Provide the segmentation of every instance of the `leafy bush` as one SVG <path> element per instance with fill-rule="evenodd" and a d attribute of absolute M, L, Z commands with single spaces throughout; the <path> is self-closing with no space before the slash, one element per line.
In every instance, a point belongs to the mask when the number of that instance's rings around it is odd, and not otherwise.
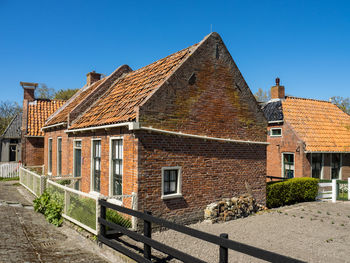
<path fill-rule="evenodd" d="M 56 183 L 63 185 L 68 185 L 72 182 L 68 179 L 60 179 L 62 180 L 57 180 Z"/>
<path fill-rule="evenodd" d="M 283 182 L 279 182 L 271 184 L 267 184 L 266 193 L 267 191 L 267 207 L 271 208 L 280 206 L 293 204 L 301 202 L 310 201 L 315 201 L 318 191 L 318 180 L 314 178 L 294 178 Z"/>
<path fill-rule="evenodd" d="M 62 215 L 63 205 L 63 199 L 62 194 L 57 191 L 55 191 L 51 189 L 50 189 L 46 191 L 40 196 L 33 201 L 34 203 L 34 210 L 41 213 L 45 215 L 46 219 L 51 223 L 57 226 L 61 225 L 63 221 Z"/>
<path fill-rule="evenodd" d="M 106 213 L 106 217 L 107 221 L 109 221 L 122 226 L 126 228 L 130 228 L 132 225 L 130 219 L 128 219 L 123 216 L 117 212 L 113 210 L 109 209 L 107 209 Z"/>

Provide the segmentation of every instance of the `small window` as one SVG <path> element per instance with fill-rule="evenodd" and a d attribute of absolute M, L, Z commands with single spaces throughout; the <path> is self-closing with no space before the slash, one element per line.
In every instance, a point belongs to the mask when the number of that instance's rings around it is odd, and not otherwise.
<path fill-rule="evenodd" d="M 101 141 L 99 140 L 93 140 L 92 147 L 92 179 L 93 187 L 93 191 L 98 192 L 100 192 L 100 188 L 101 164 Z"/>
<path fill-rule="evenodd" d="M 166 199 L 170 198 L 181 197 L 181 168 L 179 167 L 164 167 L 166 168 L 162 168 L 162 199 Z"/>
<path fill-rule="evenodd" d="M 111 168 L 112 176 L 111 191 L 112 195 L 122 195 L 122 191 L 123 171 L 123 140 L 121 139 L 114 139 L 112 140 L 111 141 L 111 154 L 112 170 Z"/>
<path fill-rule="evenodd" d="M 51 174 L 52 172 L 52 138 L 49 138 L 48 141 L 48 173 Z"/>
<path fill-rule="evenodd" d="M 58 138 L 57 139 L 57 176 L 61 176 L 62 172 L 62 138 L 60 137 Z"/>
<path fill-rule="evenodd" d="M 283 177 L 286 178 L 294 178 L 294 154 L 290 153 L 283 153 Z"/>
<path fill-rule="evenodd" d="M 276 136 L 282 136 L 282 129 L 280 128 L 272 128 L 270 131 L 270 136 L 273 136 L 271 137 Z"/>

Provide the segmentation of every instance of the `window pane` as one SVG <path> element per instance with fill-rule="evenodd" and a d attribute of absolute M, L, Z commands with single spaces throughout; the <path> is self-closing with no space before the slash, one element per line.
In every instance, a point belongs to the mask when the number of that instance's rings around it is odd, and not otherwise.
<path fill-rule="evenodd" d="M 111 151 L 112 171 L 112 186 L 111 184 L 112 189 L 112 193 L 115 195 L 121 195 L 122 193 L 122 175 L 123 171 L 122 158 L 123 151 L 122 144 L 122 139 L 113 139 L 111 143 Z"/>
<path fill-rule="evenodd" d="M 172 192 L 176 192 L 176 182 L 170 182 L 170 191 Z"/>
<path fill-rule="evenodd" d="M 169 193 L 169 183 L 165 183 L 164 186 L 164 193 L 167 194 Z"/>
<path fill-rule="evenodd" d="M 169 171 L 165 170 L 167 171 L 164 171 L 164 180 L 165 182 L 169 182 Z"/>
<path fill-rule="evenodd" d="M 176 181 L 177 173 L 177 171 L 175 170 L 171 170 L 170 173 L 170 181 Z"/>

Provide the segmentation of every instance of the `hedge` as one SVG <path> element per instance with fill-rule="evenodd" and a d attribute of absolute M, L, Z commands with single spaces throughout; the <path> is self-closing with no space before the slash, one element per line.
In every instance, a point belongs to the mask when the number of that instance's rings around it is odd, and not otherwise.
<path fill-rule="evenodd" d="M 294 178 L 283 182 L 279 182 L 271 184 L 267 184 L 266 193 L 267 194 L 266 203 L 268 208 L 272 208 L 281 206 L 285 205 L 289 205 L 301 202 L 311 201 L 315 200 L 318 193 L 318 180 L 314 178 Z"/>

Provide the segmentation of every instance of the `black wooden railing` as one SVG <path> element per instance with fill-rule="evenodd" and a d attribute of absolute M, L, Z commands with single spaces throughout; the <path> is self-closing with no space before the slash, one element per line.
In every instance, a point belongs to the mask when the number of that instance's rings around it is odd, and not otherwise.
<path fill-rule="evenodd" d="M 110 203 L 104 200 L 98 200 L 101 207 L 100 214 L 98 221 L 100 225 L 100 233 L 98 236 L 98 240 L 103 243 L 139 262 L 144 262 L 151 263 L 151 248 L 155 249 L 171 256 L 184 262 L 195 263 L 204 263 L 206 262 L 152 239 L 151 237 L 152 227 L 152 223 L 156 224 L 169 229 L 215 244 L 219 246 L 219 263 L 228 263 L 228 249 L 236 251 L 270 262 L 283 262 L 287 263 L 292 262 L 304 262 L 299 260 L 268 251 L 228 239 L 228 234 L 223 234 L 217 236 L 181 225 L 153 216 L 148 212 L 144 213 L 113 204 Z M 144 233 L 143 235 L 106 220 L 106 208 L 112 209 L 125 214 L 136 217 L 144 221 Z M 106 227 L 119 232 L 131 238 L 144 244 L 143 256 L 140 254 L 132 251 L 107 236 Z"/>

